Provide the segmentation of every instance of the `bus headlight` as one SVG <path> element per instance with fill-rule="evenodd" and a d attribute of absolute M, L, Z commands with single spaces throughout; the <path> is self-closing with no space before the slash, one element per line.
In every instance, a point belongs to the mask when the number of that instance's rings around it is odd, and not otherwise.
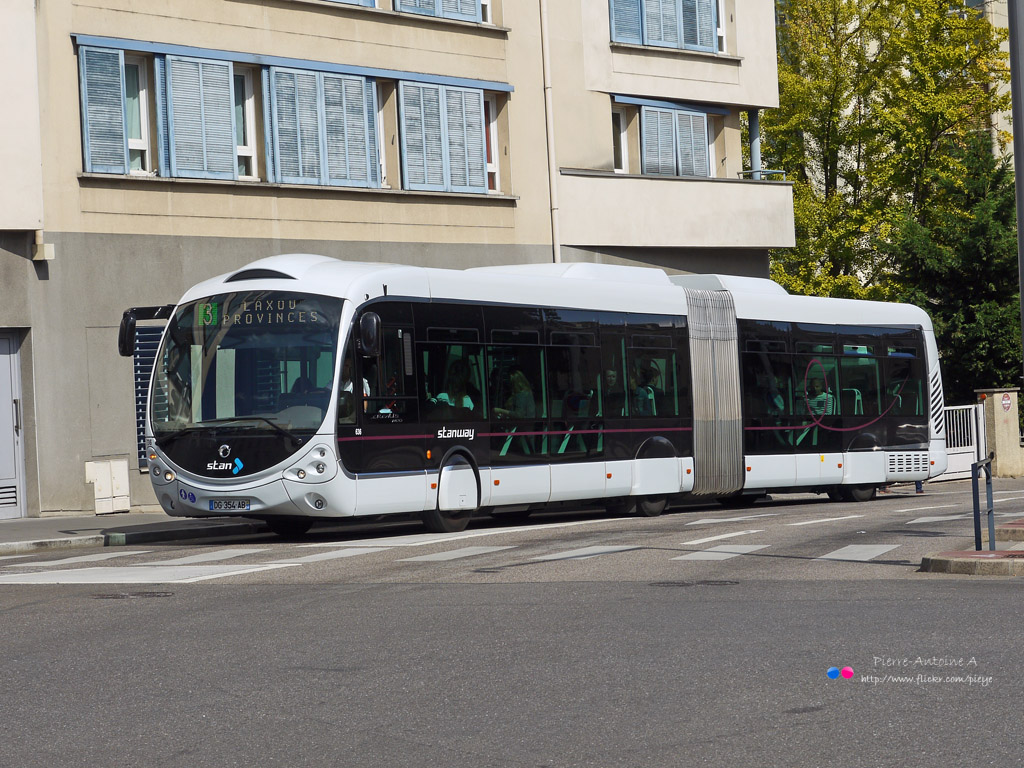
<path fill-rule="evenodd" d="M 175 477 L 174 473 L 168 469 L 163 475 L 163 479 L 168 483 L 173 481 Z"/>

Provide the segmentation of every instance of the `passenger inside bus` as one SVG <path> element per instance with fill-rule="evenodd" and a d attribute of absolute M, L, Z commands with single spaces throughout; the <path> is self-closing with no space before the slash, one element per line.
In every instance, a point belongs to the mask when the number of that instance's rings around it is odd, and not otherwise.
<path fill-rule="evenodd" d="M 499 419 L 531 419 L 536 417 L 536 403 L 532 387 L 526 375 L 520 367 L 516 366 L 509 371 L 509 386 L 512 392 L 505 401 L 503 407 L 494 407 L 494 412 Z"/>
<path fill-rule="evenodd" d="M 450 366 L 446 378 L 445 390 L 429 400 L 429 404 L 435 406 L 446 406 L 456 409 L 456 413 L 463 411 L 473 411 L 474 403 L 468 391 L 470 374 L 469 367 L 465 359 L 460 358 L 453 361 Z"/>

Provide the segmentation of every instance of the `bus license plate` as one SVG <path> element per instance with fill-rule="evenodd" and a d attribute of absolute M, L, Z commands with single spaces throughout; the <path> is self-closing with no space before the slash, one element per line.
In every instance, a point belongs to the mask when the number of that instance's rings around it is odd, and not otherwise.
<path fill-rule="evenodd" d="M 250 499 L 225 499 L 223 500 L 209 500 L 209 511 L 246 511 L 250 510 Z"/>

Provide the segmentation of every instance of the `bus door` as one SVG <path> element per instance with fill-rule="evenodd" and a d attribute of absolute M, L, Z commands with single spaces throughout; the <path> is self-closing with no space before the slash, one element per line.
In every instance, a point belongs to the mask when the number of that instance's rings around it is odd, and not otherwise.
<path fill-rule="evenodd" d="M 409 306 L 395 301 L 371 305 L 370 309 L 380 315 L 382 328 L 379 354 L 374 357 L 364 357 L 357 351 L 355 333 L 348 345 L 339 386 L 338 432 L 342 461 L 347 471 L 356 473 L 356 514 L 384 513 L 401 509 L 421 509 L 431 504 L 425 473 L 425 437 L 420 423 L 415 370 L 413 362 L 413 331 Z M 351 369 L 352 377 L 346 381 L 345 367 Z"/>
<path fill-rule="evenodd" d="M 594 332 L 551 332 L 551 344 L 546 348 L 548 375 L 548 408 L 550 423 L 546 453 L 551 463 L 551 501 L 603 496 L 606 476 L 603 419 L 601 413 L 601 356 Z"/>

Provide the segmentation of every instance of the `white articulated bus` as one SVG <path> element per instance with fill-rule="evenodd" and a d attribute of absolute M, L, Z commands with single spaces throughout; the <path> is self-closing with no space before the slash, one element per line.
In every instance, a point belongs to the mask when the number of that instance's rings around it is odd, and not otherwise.
<path fill-rule="evenodd" d="M 585 263 L 525 265 L 452 270 L 351 262 L 297 253 L 264 259 L 191 288 L 176 306 L 126 310 L 119 340 L 121 354 L 132 354 L 136 318 L 167 317 L 149 389 L 145 443 L 155 494 L 169 515 L 194 517 L 236 515 L 265 519 L 278 532 L 304 532 L 316 519 L 416 513 L 432 531 L 460 531 L 479 510 L 523 513 L 556 502 L 588 502 L 654 516 L 679 494 L 744 505 L 772 490 L 796 489 L 827 493 L 832 499 L 867 500 L 884 484 L 933 478 L 946 469 L 942 388 L 934 334 L 927 314 L 914 306 L 793 296 L 770 280 L 711 275 L 669 276 L 661 270 Z"/>

